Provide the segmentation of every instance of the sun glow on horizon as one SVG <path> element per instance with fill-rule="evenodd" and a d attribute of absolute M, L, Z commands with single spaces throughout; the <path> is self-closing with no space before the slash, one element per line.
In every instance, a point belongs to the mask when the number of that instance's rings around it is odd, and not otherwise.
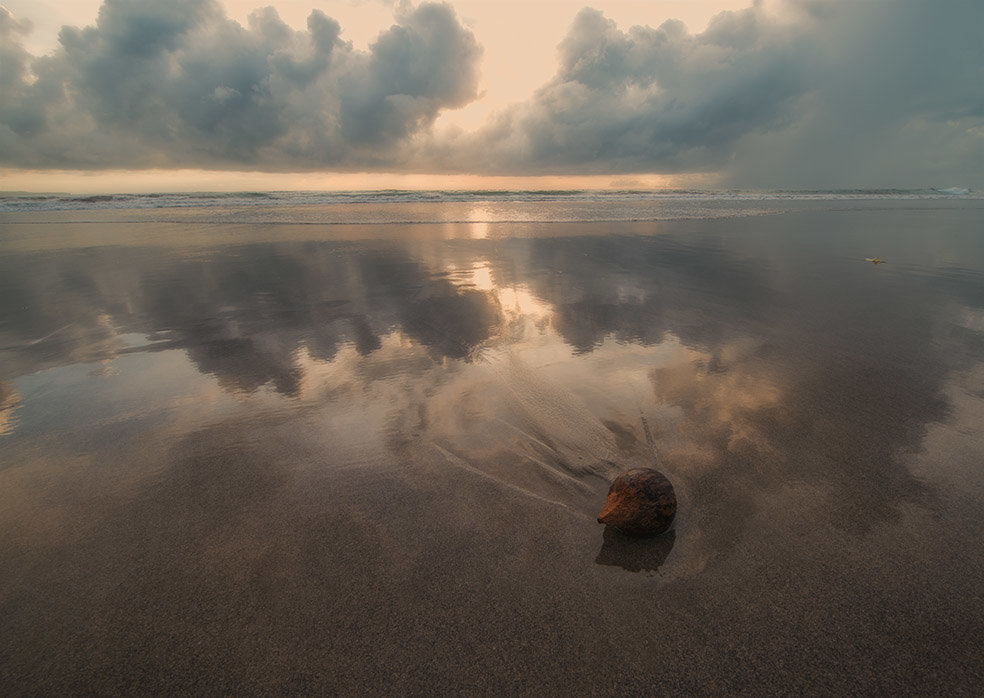
<path fill-rule="evenodd" d="M 228 192 L 252 191 L 463 190 L 612 190 L 627 189 L 642 190 L 713 186 L 714 176 L 675 176 L 652 174 L 629 175 L 549 176 L 498 176 L 400 173 L 279 173 L 201 170 L 116 170 L 92 172 L 78 171 L 27 171 L 6 169 L 0 171 L 0 191 L 61 192 L 74 194 L 155 193 L 206 191 Z"/>

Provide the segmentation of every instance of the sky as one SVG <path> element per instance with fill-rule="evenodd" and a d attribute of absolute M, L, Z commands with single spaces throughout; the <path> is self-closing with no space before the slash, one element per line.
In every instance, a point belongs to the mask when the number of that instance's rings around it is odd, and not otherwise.
<path fill-rule="evenodd" d="M 646 2 L 565 0 L 421 2 L 372 0 L 282 0 L 268 7 L 251 0 L 4 0 L 0 15 L 0 190 L 75 191 L 416 188 L 632 188 L 669 187 L 798 189 L 984 187 L 984 4 L 977 0 L 654 0 Z"/>

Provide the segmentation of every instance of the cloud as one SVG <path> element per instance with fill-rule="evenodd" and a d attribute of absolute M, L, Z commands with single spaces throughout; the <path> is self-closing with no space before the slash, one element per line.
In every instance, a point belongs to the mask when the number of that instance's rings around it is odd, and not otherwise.
<path fill-rule="evenodd" d="M 856 186 L 947 186 L 953 183 L 984 187 L 984 71 L 984 44 L 980 41 L 981 5 L 971 0 L 905 0 L 901 2 L 843 3 L 801 3 L 810 13 L 811 63 L 804 66 L 805 82 L 801 97 L 785 129 L 749 135 L 736 143 L 727 169 L 733 181 L 750 180 L 774 186 L 793 179 L 809 187 Z"/>
<path fill-rule="evenodd" d="M 315 9 L 302 32 L 288 27 L 271 8 L 254 11 L 245 27 L 227 18 L 216 1 L 105 0 L 94 27 L 62 29 L 60 50 L 36 59 L 22 48 L 29 26 L 0 11 L 0 165 L 23 168 L 205 168 L 279 171 L 366 170 L 525 175 L 568 174 L 709 173 L 734 186 L 834 188 L 854 187 L 984 185 L 984 44 L 979 41 L 980 13 L 978 0 L 879 0 L 845 3 L 828 0 L 778 0 L 716 15 L 702 33 L 691 33 L 678 21 L 624 30 L 595 9 L 582 9 L 559 47 L 557 73 L 527 100 L 493 115 L 474 133 L 432 128 L 440 113 L 476 100 L 481 47 L 448 5 L 395 3 L 396 21 L 365 52 L 352 49 L 337 22 Z"/>
<path fill-rule="evenodd" d="M 668 21 L 658 28 L 634 27 L 625 33 L 596 10 L 584 9 L 560 46 L 560 66 L 554 78 L 536 92 L 531 100 L 504 113 L 482 136 L 496 145 L 500 168 L 543 168 L 556 172 L 584 171 L 618 172 L 651 170 L 678 171 L 717 165 L 719 154 L 745 132 L 773 126 L 781 118 L 784 105 L 799 94 L 802 77 L 793 57 L 799 49 L 792 36 L 770 25 L 761 12 L 755 9 L 718 15 L 704 34 L 689 35 L 680 22 Z"/>
<path fill-rule="evenodd" d="M 428 4 L 398 10 L 396 24 L 380 34 L 368 51 L 357 51 L 342 39 L 339 23 L 317 10 L 311 11 L 305 32 L 292 30 L 270 7 L 253 12 L 246 27 L 227 18 L 216 1 L 105 0 L 94 27 L 61 29 L 59 51 L 35 60 L 21 46 L 28 27 L 5 10 L 0 13 L 0 59 L 4 68 L 0 86 L 0 161 L 8 166 L 37 168 L 180 167 L 252 168 L 273 170 L 340 169 L 395 162 L 408 139 L 429 126 L 442 110 L 465 104 L 475 98 L 481 48 L 447 4 Z"/>
<path fill-rule="evenodd" d="M 940 178 L 984 183 L 980 166 L 984 159 L 984 50 L 979 40 L 980 4 L 968 0 L 844 3 L 790 0 L 779 14 L 758 3 L 748 9 L 719 13 L 702 33 L 691 35 L 679 21 L 622 30 L 595 9 L 582 10 L 559 48 L 558 72 L 528 100 L 503 111 L 477 134 L 461 135 L 441 156 L 483 162 L 487 170 L 502 173 L 549 173 L 718 172 L 736 184 L 840 186 L 923 185 Z"/>

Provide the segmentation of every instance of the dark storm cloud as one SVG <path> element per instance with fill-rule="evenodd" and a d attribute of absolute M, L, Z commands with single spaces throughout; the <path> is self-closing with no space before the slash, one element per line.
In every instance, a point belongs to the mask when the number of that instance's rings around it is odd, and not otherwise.
<path fill-rule="evenodd" d="M 568 173 L 721 171 L 738 185 L 807 186 L 924 185 L 954 177 L 968 183 L 983 183 L 980 164 L 984 159 L 984 16 L 975 0 L 842 3 L 795 1 L 784 3 L 785 16 L 781 20 L 760 6 L 716 15 L 703 33 L 690 34 L 680 22 L 668 21 L 656 28 L 636 26 L 624 31 L 594 9 L 582 10 L 559 48 L 558 73 L 529 100 L 502 112 L 477 135 L 461 136 L 454 146 L 470 162 L 480 161 L 495 172 Z"/>
<path fill-rule="evenodd" d="M 216 1 L 106 0 L 94 27 L 62 29 L 58 52 L 35 60 L 25 52 L 20 41 L 29 27 L 0 10 L 0 91 L 0 163 L 20 167 L 104 167 L 191 166 L 291 169 L 362 166 L 399 160 L 400 148 L 408 138 L 430 125 L 442 109 L 461 105 L 475 98 L 480 47 L 446 4 L 424 4 L 397 14 L 398 23 L 380 34 L 367 53 L 340 39 L 340 25 L 316 9 L 309 16 L 306 31 L 293 31 L 271 7 L 253 12 L 246 27 L 226 18 Z"/>
<path fill-rule="evenodd" d="M 803 68 L 806 76 L 802 99 L 791 112 L 789 127 L 772 132 L 754 133 L 736 144 L 729 167 L 734 180 L 745 178 L 771 186 L 796 178 L 802 186 L 913 186 L 962 184 L 980 188 L 984 185 L 984 43 L 980 39 L 984 25 L 984 13 L 977 0 L 904 0 L 897 2 L 831 3 L 801 3 L 809 12 L 814 61 Z"/>

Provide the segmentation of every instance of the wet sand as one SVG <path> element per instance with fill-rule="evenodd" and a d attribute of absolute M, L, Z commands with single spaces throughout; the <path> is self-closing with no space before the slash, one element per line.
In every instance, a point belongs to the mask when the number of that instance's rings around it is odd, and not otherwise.
<path fill-rule="evenodd" d="M 984 253 L 981 202 L 909 202 L 726 219 L 633 223 L 332 226 L 149 223 L 0 222 L 0 687 L 5 695 L 81 693 L 661 694 L 977 693 L 984 677 Z M 614 473 L 654 464 L 673 480 L 681 505 L 671 534 L 630 541 L 594 522 Z"/>

